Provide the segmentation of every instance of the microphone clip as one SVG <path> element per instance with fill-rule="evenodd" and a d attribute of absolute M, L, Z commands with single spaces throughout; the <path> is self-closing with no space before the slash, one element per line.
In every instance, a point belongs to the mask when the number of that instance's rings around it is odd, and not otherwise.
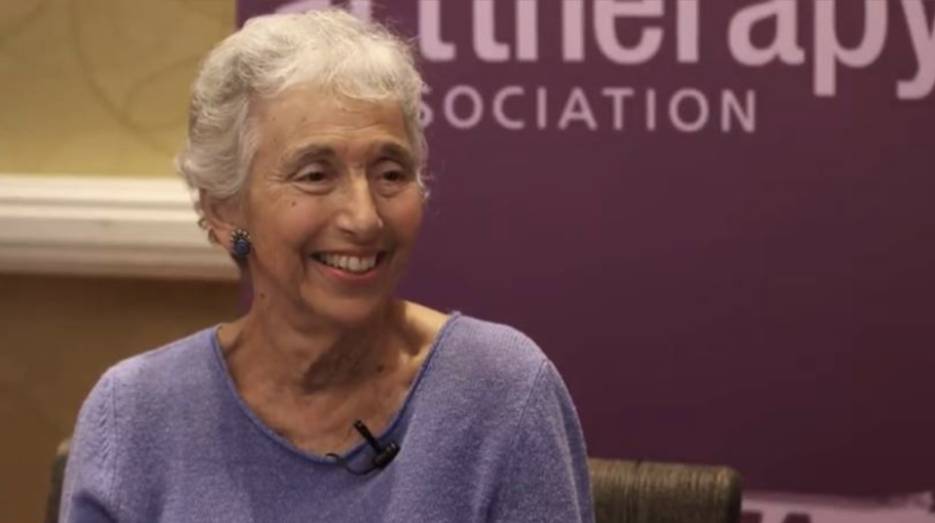
<path fill-rule="evenodd" d="M 366 475 L 375 470 L 380 469 L 384 469 L 396 456 L 400 450 L 400 446 L 395 442 L 390 442 L 383 447 L 380 444 L 361 420 L 355 420 L 353 426 L 373 450 L 375 454 L 371 460 L 371 467 L 365 470 L 356 470 L 350 467 L 345 459 L 333 452 L 326 455 L 334 459 L 344 467 L 350 473 L 361 476 Z"/>
<path fill-rule="evenodd" d="M 382 447 L 363 422 L 362 420 L 356 420 L 353 425 L 354 427 L 368 443 L 374 451 L 375 455 L 372 460 L 372 465 L 377 468 L 382 469 L 386 467 L 395 457 L 398 453 L 400 449 L 399 445 L 395 442 L 390 442 L 385 446 Z"/>

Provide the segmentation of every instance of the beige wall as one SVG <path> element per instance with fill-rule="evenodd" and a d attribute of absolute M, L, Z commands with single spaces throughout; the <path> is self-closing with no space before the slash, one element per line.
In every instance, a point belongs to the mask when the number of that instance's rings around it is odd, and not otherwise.
<path fill-rule="evenodd" d="M 162 344 L 199 329 L 233 317 L 237 313 L 237 284 L 173 281 L 78 278 L 0 275 L 0 418 L 4 427 L 0 439 L 0 522 L 41 521 L 49 477 L 49 466 L 58 442 L 71 432 L 80 403 L 98 377 L 108 366 L 125 357 Z"/>
<path fill-rule="evenodd" d="M 198 64 L 209 48 L 232 31 L 234 23 L 234 0 L 7 0 L 0 3 L 0 172 L 173 176 L 171 159 L 184 140 L 188 91 Z"/>
<path fill-rule="evenodd" d="M 0 0 L 0 172 L 35 175 L 66 174 L 129 176 L 174 176 L 170 161 L 184 140 L 188 91 L 198 64 L 209 48 L 233 30 L 235 0 Z M 78 278 L 0 274 L 0 513 L 0 523 L 42 521 L 51 460 L 57 443 L 71 431 L 80 403 L 102 371 L 117 360 L 234 316 L 237 297 L 237 284 L 95 278 Z"/>

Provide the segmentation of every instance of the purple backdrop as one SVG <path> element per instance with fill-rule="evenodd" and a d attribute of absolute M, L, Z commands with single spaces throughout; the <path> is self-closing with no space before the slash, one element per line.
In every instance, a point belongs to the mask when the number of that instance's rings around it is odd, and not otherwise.
<path fill-rule="evenodd" d="M 860 495 L 925 490 L 935 485 L 935 410 L 928 403 L 935 395 L 935 274 L 935 197 L 934 3 L 926 1 L 674 1 L 396 0 L 378 3 L 351 1 L 348 6 L 416 37 L 430 91 L 425 98 L 434 185 L 427 224 L 404 294 L 418 301 L 512 324 L 529 333 L 557 363 L 577 402 L 592 455 L 729 464 L 741 470 L 748 488 Z M 283 7 L 284 1 L 239 0 L 239 20 Z M 285 6 L 294 9 L 329 3 L 311 1 Z"/>

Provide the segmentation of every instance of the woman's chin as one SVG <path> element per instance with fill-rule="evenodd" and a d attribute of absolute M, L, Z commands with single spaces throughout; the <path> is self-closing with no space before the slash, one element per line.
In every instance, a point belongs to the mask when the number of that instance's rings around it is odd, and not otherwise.
<path fill-rule="evenodd" d="M 329 323 L 347 327 L 352 327 L 368 323 L 384 311 L 389 300 L 383 297 L 371 297 L 334 297 L 324 300 L 314 300 L 306 301 L 312 314 Z"/>
<path fill-rule="evenodd" d="M 384 312 L 393 301 L 393 290 L 395 286 L 395 273 L 379 273 L 380 278 L 374 281 L 356 282 L 335 281 L 327 278 L 319 271 L 310 271 L 303 281 L 285 281 L 263 275 L 254 275 L 254 304 L 264 305 L 255 312 L 303 321 L 319 324 L 331 324 L 335 326 L 351 328 L 368 323 Z"/>

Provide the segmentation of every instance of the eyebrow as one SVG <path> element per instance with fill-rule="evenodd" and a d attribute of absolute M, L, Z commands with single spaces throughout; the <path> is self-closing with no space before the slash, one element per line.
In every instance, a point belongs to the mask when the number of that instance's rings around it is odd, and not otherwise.
<path fill-rule="evenodd" d="M 320 158 L 333 158 L 337 156 L 334 148 L 325 145 L 315 144 L 309 144 L 295 148 L 286 154 L 280 164 L 281 167 L 287 171 L 304 164 Z"/>
<path fill-rule="evenodd" d="M 384 142 L 379 146 L 377 150 L 380 156 L 386 157 L 403 162 L 410 166 L 414 163 L 415 159 L 412 151 L 408 148 L 394 142 Z"/>
<path fill-rule="evenodd" d="M 338 156 L 334 148 L 327 145 L 313 143 L 297 147 L 286 154 L 280 164 L 282 170 L 288 172 L 300 166 L 316 160 L 325 158 L 332 159 Z M 391 159 L 406 164 L 407 168 L 415 164 L 414 154 L 409 148 L 392 141 L 385 141 L 379 143 L 374 150 L 379 157 Z"/>

